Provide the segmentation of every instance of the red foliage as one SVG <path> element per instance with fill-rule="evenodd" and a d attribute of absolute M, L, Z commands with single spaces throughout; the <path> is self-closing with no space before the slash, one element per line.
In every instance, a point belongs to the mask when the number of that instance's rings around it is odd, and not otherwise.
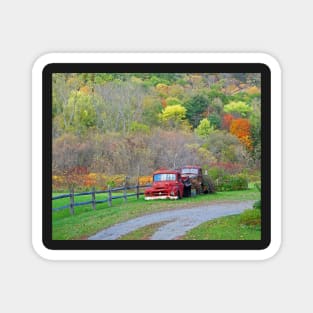
<path fill-rule="evenodd" d="M 76 175 L 84 175 L 88 174 L 88 170 L 87 167 L 83 166 L 76 166 L 74 167 L 73 167 L 69 170 L 68 171 L 69 174 Z"/>
<path fill-rule="evenodd" d="M 230 127 L 231 124 L 234 118 L 231 114 L 226 114 L 223 116 L 222 127 L 224 129 L 225 129 L 229 131 Z"/>
<path fill-rule="evenodd" d="M 235 174 L 239 173 L 243 170 L 244 166 L 244 165 L 239 163 L 225 162 L 218 162 L 210 164 L 210 168 L 217 168 L 222 170 L 226 173 L 229 174 Z"/>
<path fill-rule="evenodd" d="M 250 123 L 248 119 L 241 118 L 239 119 L 233 119 L 233 120 L 230 126 L 230 133 L 234 135 L 245 145 L 247 149 L 251 150 L 252 148 L 251 135 L 251 127 Z"/>

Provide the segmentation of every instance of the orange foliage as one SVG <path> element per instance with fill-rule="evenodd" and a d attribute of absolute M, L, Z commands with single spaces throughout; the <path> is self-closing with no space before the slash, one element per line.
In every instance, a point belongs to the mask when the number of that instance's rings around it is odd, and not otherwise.
<path fill-rule="evenodd" d="M 230 127 L 231 124 L 234 118 L 231 114 L 226 114 L 223 116 L 222 127 L 224 129 L 225 129 L 229 131 Z"/>
<path fill-rule="evenodd" d="M 231 124 L 230 127 L 230 133 L 234 135 L 245 145 L 247 149 L 251 150 L 252 148 L 251 135 L 251 126 L 249 121 L 250 120 L 241 118 L 239 119 L 233 119 Z"/>
<path fill-rule="evenodd" d="M 259 94 L 260 93 L 260 89 L 258 87 L 254 86 L 251 87 L 246 90 L 246 94 L 247 93 L 251 95 L 255 94 Z"/>
<path fill-rule="evenodd" d="M 92 187 L 96 185 L 97 179 L 97 174 L 93 173 L 89 173 L 91 174 L 85 175 L 84 180 L 84 186 L 88 187 Z"/>
<path fill-rule="evenodd" d="M 80 89 L 81 92 L 85 94 L 89 94 L 90 92 L 90 88 L 87 86 L 82 86 Z"/>
<path fill-rule="evenodd" d="M 144 185 L 153 183 L 152 182 L 152 176 L 142 176 L 140 177 L 139 178 L 139 185 Z"/>
<path fill-rule="evenodd" d="M 161 103 L 163 108 L 164 108 L 168 105 L 167 104 L 165 99 L 161 99 Z"/>

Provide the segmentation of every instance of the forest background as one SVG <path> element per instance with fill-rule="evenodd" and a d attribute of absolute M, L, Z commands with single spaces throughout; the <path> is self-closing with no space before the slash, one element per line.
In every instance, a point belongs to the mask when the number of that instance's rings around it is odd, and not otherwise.
<path fill-rule="evenodd" d="M 55 73 L 53 77 L 53 154 L 52 158 L 53 184 L 53 191 L 67 190 L 70 188 L 87 189 L 93 186 L 103 188 L 120 185 L 125 181 L 125 177 L 139 177 L 141 183 L 150 183 L 152 172 L 161 167 L 174 169 L 189 164 L 200 165 L 214 180 L 237 175 L 245 176 L 251 181 L 260 181 L 261 139 L 261 78 L 259 73 L 99 73 Z"/>

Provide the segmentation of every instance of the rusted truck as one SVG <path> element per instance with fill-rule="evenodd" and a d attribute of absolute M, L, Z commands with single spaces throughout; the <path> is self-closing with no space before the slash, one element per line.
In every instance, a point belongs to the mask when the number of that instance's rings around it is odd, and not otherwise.
<path fill-rule="evenodd" d="M 188 178 L 183 181 L 180 171 L 174 170 L 161 169 L 153 173 L 153 181 L 152 186 L 146 189 L 144 193 L 145 200 L 164 199 L 179 199 L 183 197 L 183 196 L 187 196 L 191 194 L 191 184 Z"/>
<path fill-rule="evenodd" d="M 146 200 L 163 199 L 179 199 L 183 197 L 190 197 L 193 190 L 195 194 L 205 194 L 214 192 L 214 185 L 212 181 L 208 175 L 204 175 L 200 166 L 189 165 L 175 170 L 161 169 L 153 173 L 153 182 L 152 186 L 146 189 L 144 194 Z"/>
<path fill-rule="evenodd" d="M 213 182 L 208 175 L 204 175 L 200 166 L 191 165 L 187 165 L 179 169 L 183 181 L 189 179 L 189 180 L 191 184 L 191 188 L 193 191 L 194 189 L 196 194 L 200 194 L 204 193 L 205 194 L 214 192 L 214 186 Z"/>

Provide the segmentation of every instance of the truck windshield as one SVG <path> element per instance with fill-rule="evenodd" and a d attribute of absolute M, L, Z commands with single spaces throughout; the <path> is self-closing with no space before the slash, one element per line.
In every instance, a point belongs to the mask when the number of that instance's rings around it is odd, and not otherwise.
<path fill-rule="evenodd" d="M 196 168 L 183 168 L 181 171 L 182 174 L 198 174 L 198 169 Z"/>
<path fill-rule="evenodd" d="M 164 173 L 162 174 L 156 174 L 154 175 L 154 179 L 152 179 L 156 182 L 161 181 L 175 181 L 176 179 L 176 174 L 170 174 Z"/>

